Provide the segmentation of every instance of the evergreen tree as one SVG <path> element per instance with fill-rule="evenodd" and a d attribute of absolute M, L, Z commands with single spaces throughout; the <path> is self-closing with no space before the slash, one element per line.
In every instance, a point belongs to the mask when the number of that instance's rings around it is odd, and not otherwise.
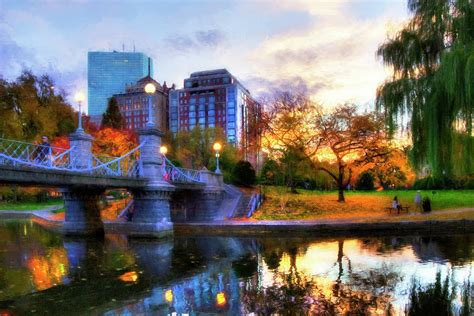
<path fill-rule="evenodd" d="M 123 119 L 116 100 L 113 96 L 112 98 L 109 99 L 108 106 L 106 111 L 103 115 L 102 122 L 102 124 L 101 124 L 103 128 L 108 127 L 118 129 L 122 129 L 123 127 Z"/>
<path fill-rule="evenodd" d="M 469 173 L 474 171 L 472 126 L 474 110 L 474 3 L 469 0 L 408 0 L 408 8 L 414 15 L 407 25 L 392 38 L 379 47 L 378 54 L 386 64 L 394 69 L 393 76 L 377 89 L 377 105 L 385 111 L 391 133 L 397 128 L 397 123 L 407 114 L 411 115 L 410 125 L 413 144 L 413 157 L 418 170 L 427 165 L 436 177 L 449 176 L 456 173 L 453 164 L 454 159 L 459 173 Z"/>
<path fill-rule="evenodd" d="M 356 184 L 356 189 L 359 190 L 374 190 L 374 179 L 373 175 L 369 172 L 363 172 L 359 177 Z"/>

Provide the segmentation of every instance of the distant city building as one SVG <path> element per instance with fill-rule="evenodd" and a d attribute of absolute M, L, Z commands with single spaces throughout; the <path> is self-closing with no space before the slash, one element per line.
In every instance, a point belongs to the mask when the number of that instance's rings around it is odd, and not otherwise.
<path fill-rule="evenodd" d="M 259 124 L 261 117 L 261 105 L 253 99 L 249 91 L 231 74 L 225 69 L 219 69 L 192 73 L 190 77 L 184 80 L 184 88 L 176 90 L 170 92 L 170 104 L 169 108 L 170 118 L 170 130 L 174 133 L 181 131 L 189 131 L 198 125 L 202 128 L 210 128 L 219 127 L 223 129 L 226 135 L 228 143 L 233 144 L 244 150 L 245 158 L 257 165 L 257 157 L 260 147 L 260 139 Z"/>
<path fill-rule="evenodd" d="M 148 94 L 145 93 L 144 89 L 145 85 L 151 82 L 155 85 L 156 91 L 152 98 L 152 109 L 154 116 L 154 121 L 157 125 L 159 129 L 163 131 L 168 130 L 168 124 L 169 120 L 168 111 L 168 94 L 170 89 L 174 89 L 174 85 L 170 88 L 167 87 L 166 82 L 161 85 L 149 76 L 147 76 L 137 81 L 135 85 L 126 85 L 124 93 L 115 94 L 114 96 L 117 101 L 120 110 L 125 123 L 124 127 L 131 130 L 135 130 L 144 127 L 148 121 Z"/>
<path fill-rule="evenodd" d="M 153 77 L 153 63 L 145 54 L 134 52 L 88 52 L 88 114 L 91 118 L 91 122 L 101 124 L 102 114 L 107 110 L 108 99 L 115 94 L 123 92 L 124 88 L 126 84 L 132 84 L 149 74 Z"/>

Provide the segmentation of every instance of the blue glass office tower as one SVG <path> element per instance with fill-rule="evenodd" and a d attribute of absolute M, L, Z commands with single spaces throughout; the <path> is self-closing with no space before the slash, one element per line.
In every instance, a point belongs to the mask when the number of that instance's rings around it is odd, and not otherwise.
<path fill-rule="evenodd" d="M 88 112 L 92 122 L 100 124 L 102 115 L 107 109 L 108 99 L 115 94 L 122 93 L 125 89 L 125 84 L 134 84 L 140 79 L 148 75 L 153 76 L 153 65 L 152 60 L 142 53 L 132 52 L 114 52 L 88 52 Z"/>

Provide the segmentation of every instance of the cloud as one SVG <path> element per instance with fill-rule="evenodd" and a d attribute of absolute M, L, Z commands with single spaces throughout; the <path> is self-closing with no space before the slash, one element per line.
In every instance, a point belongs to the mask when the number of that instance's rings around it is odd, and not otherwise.
<path fill-rule="evenodd" d="M 287 91 L 291 91 L 295 93 L 299 93 L 308 95 L 312 95 L 316 94 L 323 89 L 331 88 L 331 82 L 322 77 L 311 83 L 298 75 L 290 77 L 277 79 L 270 79 L 256 76 L 245 79 L 243 83 L 250 91 L 260 99 L 270 96 L 276 93 Z"/>
<path fill-rule="evenodd" d="M 20 73 L 22 69 L 30 68 L 33 63 L 35 63 L 35 58 L 34 54 L 27 49 L 19 45 L 16 41 L 12 39 L 8 30 L 6 24 L 4 24 L 0 16 L 0 59 L 2 64 L 2 68 L 0 71 L 0 75 L 5 77 L 5 79 L 10 79 L 14 77 Z"/>
<path fill-rule="evenodd" d="M 387 77 L 387 71 L 381 63 L 376 59 L 375 52 L 377 48 L 385 39 L 387 33 L 393 25 L 389 23 L 392 19 L 388 11 L 380 16 L 369 19 L 360 19 L 348 11 L 343 1 L 320 2 L 316 1 L 300 1 L 301 9 L 309 10 L 314 16 L 310 25 L 299 29 L 288 29 L 272 36 L 261 42 L 255 50 L 248 55 L 248 61 L 252 66 L 252 73 L 248 73 L 244 81 L 249 83 L 258 94 L 265 94 L 277 89 L 288 87 L 288 91 L 294 89 L 308 93 L 313 99 L 328 107 L 332 107 L 340 103 L 351 102 L 360 104 L 373 103 L 377 86 Z M 279 10 L 296 10 L 297 5 L 285 8 L 286 2 L 280 2 Z M 254 78 L 266 78 L 259 81 Z"/>
<path fill-rule="evenodd" d="M 205 30 L 197 31 L 191 34 L 176 34 L 172 36 L 165 38 L 165 42 L 168 47 L 176 51 L 184 53 L 199 49 L 216 48 L 220 46 L 226 39 L 225 35 L 222 31 L 215 29 L 210 30 Z"/>

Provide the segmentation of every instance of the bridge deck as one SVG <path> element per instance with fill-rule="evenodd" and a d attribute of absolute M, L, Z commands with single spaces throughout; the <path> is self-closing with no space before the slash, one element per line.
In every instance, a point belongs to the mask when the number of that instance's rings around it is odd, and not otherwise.
<path fill-rule="evenodd" d="M 137 178 L 103 175 L 94 175 L 77 172 L 60 170 L 50 170 L 27 167 L 17 168 L 19 167 L 3 166 L 0 165 L 0 183 L 9 184 L 13 184 L 30 186 L 61 187 L 65 186 L 72 187 L 86 187 L 109 188 L 127 188 L 131 189 L 138 188 L 142 188 L 147 185 L 148 180 L 144 178 Z M 189 189 L 194 190 L 202 189 L 206 184 L 202 183 L 170 182 L 179 190 Z"/>
<path fill-rule="evenodd" d="M 149 182 L 145 179 L 114 176 L 93 175 L 70 171 L 56 170 L 39 170 L 35 168 L 17 168 L 4 166 L 0 166 L 0 183 L 39 186 L 56 187 L 67 186 L 109 188 L 139 188 L 144 186 Z"/>

